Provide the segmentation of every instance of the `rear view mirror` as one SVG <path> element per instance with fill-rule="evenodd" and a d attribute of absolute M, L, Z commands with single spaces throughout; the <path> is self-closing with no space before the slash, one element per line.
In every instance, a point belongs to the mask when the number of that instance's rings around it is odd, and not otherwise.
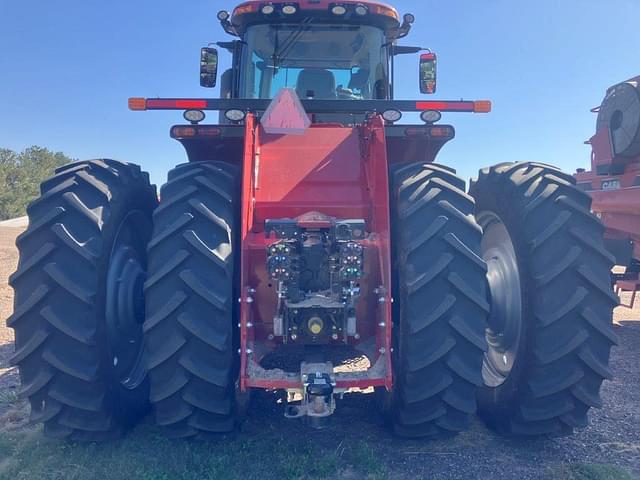
<path fill-rule="evenodd" d="M 426 94 L 433 94 L 436 92 L 437 80 L 437 57 L 435 53 L 427 53 L 421 55 L 420 59 L 419 80 L 421 93 Z"/>
<path fill-rule="evenodd" d="M 205 47 L 201 49 L 200 68 L 200 86 L 207 88 L 212 88 L 216 86 L 218 63 L 218 53 L 216 49 L 211 47 Z"/>

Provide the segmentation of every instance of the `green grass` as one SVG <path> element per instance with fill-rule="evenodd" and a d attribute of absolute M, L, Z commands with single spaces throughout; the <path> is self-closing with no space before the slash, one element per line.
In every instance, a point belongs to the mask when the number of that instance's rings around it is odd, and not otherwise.
<path fill-rule="evenodd" d="M 551 469 L 548 473 L 548 479 L 559 480 L 633 480 L 630 474 L 616 466 L 604 464 L 567 464 Z"/>
<path fill-rule="evenodd" d="M 75 444 L 46 439 L 40 431 L 0 432 L 0 479 L 22 480 L 31 479 L 54 480 L 108 480 L 131 479 L 154 480 L 198 480 L 215 479 L 234 480 L 238 479 L 283 480 L 345 479 L 382 480 L 388 478 L 385 468 L 365 441 L 352 445 L 319 446 L 307 435 L 284 437 L 277 433 L 213 440 L 209 442 L 165 439 L 155 428 L 143 425 L 120 441 L 102 444 Z"/>
<path fill-rule="evenodd" d="M 12 390 L 8 390 L 10 391 L 0 391 L 0 405 L 4 404 L 13 405 L 17 403 L 18 403 L 19 399 L 16 391 Z"/>

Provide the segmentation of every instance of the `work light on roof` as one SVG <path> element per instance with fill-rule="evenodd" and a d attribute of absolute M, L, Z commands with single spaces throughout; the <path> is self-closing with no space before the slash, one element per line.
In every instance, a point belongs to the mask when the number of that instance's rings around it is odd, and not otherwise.
<path fill-rule="evenodd" d="M 275 12 L 275 7 L 272 5 L 274 4 L 267 4 L 263 6 L 262 5 L 261 12 L 265 15 L 269 15 Z"/>
<path fill-rule="evenodd" d="M 335 5 L 331 8 L 331 12 L 335 15 L 341 16 L 346 14 L 347 12 L 347 10 L 345 6 L 341 5 Z"/>
<path fill-rule="evenodd" d="M 230 16 L 229 12 L 224 10 L 217 12 L 217 16 L 218 20 L 223 21 L 227 20 Z"/>
<path fill-rule="evenodd" d="M 363 4 L 357 4 L 355 8 L 355 13 L 360 16 L 364 16 L 368 14 L 369 10 L 367 6 Z"/>
<path fill-rule="evenodd" d="M 282 9 L 282 13 L 286 15 L 292 15 L 296 13 L 298 9 L 297 8 L 295 5 L 284 5 Z"/>
<path fill-rule="evenodd" d="M 409 13 L 408 13 L 404 15 L 403 19 L 406 24 L 413 24 L 415 21 L 415 17 L 413 14 Z"/>

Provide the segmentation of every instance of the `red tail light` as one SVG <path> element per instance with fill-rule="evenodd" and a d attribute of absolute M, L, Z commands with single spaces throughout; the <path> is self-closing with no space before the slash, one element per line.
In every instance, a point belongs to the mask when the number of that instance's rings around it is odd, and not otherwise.
<path fill-rule="evenodd" d="M 146 99 L 146 109 L 153 109 L 206 109 L 208 105 L 207 100 L 179 99 L 174 100 L 170 99 Z"/>

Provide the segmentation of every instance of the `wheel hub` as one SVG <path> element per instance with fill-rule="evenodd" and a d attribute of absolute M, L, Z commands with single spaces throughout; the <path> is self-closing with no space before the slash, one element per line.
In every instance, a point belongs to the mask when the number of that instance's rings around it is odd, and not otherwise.
<path fill-rule="evenodd" d="M 491 301 L 491 308 L 486 335 L 488 346 L 483 369 L 483 374 L 486 384 L 494 387 L 503 383 L 511 372 L 519 352 L 523 327 L 522 312 L 522 294 L 519 268 L 515 251 L 511 238 L 506 227 L 498 216 L 492 212 L 482 212 L 478 217 L 478 221 L 483 228 L 482 253 L 488 269 L 487 277 L 490 289 Z"/>
<path fill-rule="evenodd" d="M 144 295 L 143 289 L 146 276 L 145 245 L 139 234 L 141 222 L 147 222 L 140 212 L 132 212 L 122 221 L 114 241 L 107 275 L 105 319 L 109 354 L 111 359 L 113 373 L 117 379 L 125 388 L 133 389 L 143 381 L 146 374 L 142 360 L 142 324 L 145 318 Z"/>

